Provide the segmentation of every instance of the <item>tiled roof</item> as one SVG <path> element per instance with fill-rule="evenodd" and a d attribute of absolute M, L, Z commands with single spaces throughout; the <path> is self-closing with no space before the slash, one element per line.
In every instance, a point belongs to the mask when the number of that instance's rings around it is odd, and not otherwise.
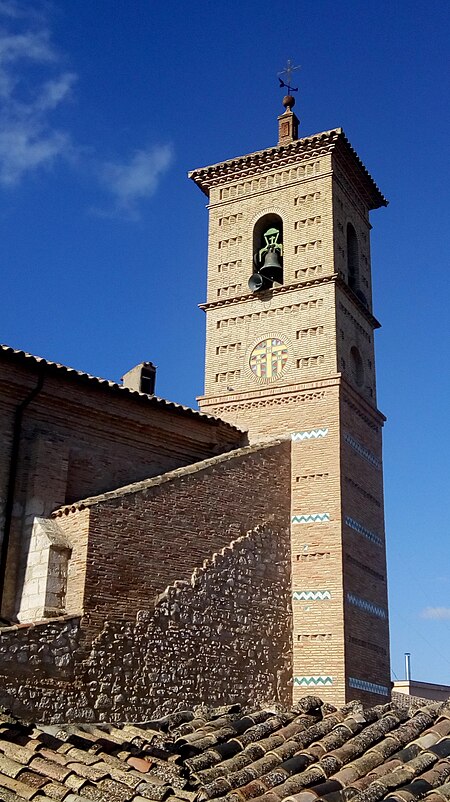
<path fill-rule="evenodd" d="M 188 177 L 192 179 L 209 198 L 209 189 L 218 182 L 231 181 L 254 174 L 255 169 L 271 169 L 279 164 L 288 164 L 298 160 L 299 156 L 307 158 L 327 152 L 338 147 L 347 158 L 353 172 L 359 174 L 355 179 L 367 201 L 370 208 L 377 208 L 381 206 L 386 206 L 388 202 L 381 192 L 348 140 L 342 128 L 336 128 L 298 139 L 285 145 L 268 148 L 211 165 L 195 169 L 188 173 Z"/>
<path fill-rule="evenodd" d="M 142 393 L 112 381 L 86 373 L 64 365 L 31 354 L 24 351 L 15 349 L 7 345 L 0 344 L 0 356 L 20 364 L 25 364 L 32 368 L 40 366 L 49 375 L 56 374 L 62 378 L 75 381 L 81 384 L 87 384 L 95 388 L 139 400 L 150 406 L 162 408 L 180 414 L 202 418 L 234 430 L 241 431 L 236 427 L 222 420 L 193 409 L 159 397 Z"/>
<path fill-rule="evenodd" d="M 204 459 L 191 465 L 183 466 L 147 479 L 135 482 L 98 495 L 78 500 L 70 504 L 63 505 L 52 512 L 53 517 L 61 517 L 77 510 L 81 510 L 101 503 L 142 492 L 180 478 L 199 473 L 208 468 L 253 454 L 270 446 L 274 446 L 281 443 L 284 439 L 272 439 L 265 442 L 234 449 L 228 452 Z M 285 439 L 290 439 L 288 435 Z"/>
<path fill-rule="evenodd" d="M 77 725 L 33 726 L 20 723 L 6 715 L 0 715 L 0 799 L 6 802 L 18 799 L 75 802 L 143 802 L 150 799 L 156 802 L 191 802 L 214 799 L 230 802 L 281 802 L 311 802 L 320 798 L 330 802 L 382 802 L 414 802 L 422 798 L 430 802 L 442 802 L 450 798 L 450 704 L 432 704 L 414 711 L 398 708 L 393 703 L 364 710 L 356 701 L 339 710 L 313 696 L 302 698 L 290 712 L 268 709 L 245 713 L 239 705 L 213 710 L 178 711 L 159 720 L 138 725 Z"/>

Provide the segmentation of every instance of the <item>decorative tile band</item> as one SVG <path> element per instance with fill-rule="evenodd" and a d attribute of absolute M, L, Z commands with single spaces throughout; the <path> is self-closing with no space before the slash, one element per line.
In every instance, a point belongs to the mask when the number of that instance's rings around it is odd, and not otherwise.
<path fill-rule="evenodd" d="M 366 528 L 356 520 L 346 515 L 345 520 L 345 524 L 356 531 L 362 535 L 370 541 L 379 546 L 383 545 L 382 539 L 376 534 Z"/>
<path fill-rule="evenodd" d="M 324 686 L 333 684 L 333 678 L 330 676 L 294 676 L 294 685 L 301 686 Z"/>
<path fill-rule="evenodd" d="M 293 600 L 298 601 L 319 601 L 327 600 L 331 599 L 331 592 L 327 590 L 319 590 L 315 591 L 311 590 L 304 590 L 302 591 L 293 591 L 292 596 Z"/>
<path fill-rule="evenodd" d="M 344 440 L 361 456 L 378 469 L 381 469 L 381 461 L 368 449 L 364 446 L 358 441 L 349 434 L 345 432 L 344 436 Z"/>
<path fill-rule="evenodd" d="M 312 523 L 325 522 L 330 520 L 330 514 L 326 512 L 325 513 L 305 514 L 292 516 L 291 521 L 294 524 L 301 524 Z"/>
<path fill-rule="evenodd" d="M 315 429 L 307 431 L 297 432 L 291 433 L 291 441 L 301 441 L 320 438 L 325 437 L 328 433 L 328 428 L 321 429 Z"/>
<path fill-rule="evenodd" d="M 349 677 L 349 687 L 352 688 L 369 692 L 384 696 L 389 696 L 389 689 L 385 686 L 384 686 L 364 680 L 352 677 Z"/>
<path fill-rule="evenodd" d="M 352 604 L 358 607 L 364 611 L 381 619 L 387 619 L 387 613 L 386 609 L 374 603 L 360 597 L 352 593 L 348 592 L 347 595 L 347 601 Z"/>

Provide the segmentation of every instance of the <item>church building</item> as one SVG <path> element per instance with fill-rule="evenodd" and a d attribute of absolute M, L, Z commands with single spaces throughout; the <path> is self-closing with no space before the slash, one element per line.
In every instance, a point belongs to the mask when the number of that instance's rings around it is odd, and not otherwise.
<path fill-rule="evenodd" d="M 389 671 L 388 624 L 384 523 L 381 432 L 384 420 L 376 405 L 374 330 L 380 326 L 372 312 L 369 212 L 387 203 L 340 128 L 298 140 L 298 119 L 293 111 L 294 97 L 284 97 L 285 113 L 280 116 L 278 146 L 191 172 L 190 176 L 209 199 L 208 297 L 203 307 L 207 316 L 205 393 L 199 400 L 201 410 L 248 430 L 250 442 L 289 435 L 292 439 L 291 514 L 294 685 L 297 690 L 311 685 L 328 686 L 343 698 L 353 689 L 387 694 Z M 365 666 L 378 666 L 368 679 Z"/>
<path fill-rule="evenodd" d="M 197 412 L 154 396 L 154 367 L 148 362 L 127 373 L 122 386 L 4 347 L 0 350 L 0 424 L 3 446 L 0 474 L 0 498 L 3 532 L 1 559 L 0 703 L 22 715 L 51 721 L 140 720 L 178 705 L 276 702 L 286 706 L 312 690 L 337 705 L 358 697 L 370 705 L 390 699 L 389 645 L 381 440 L 384 417 L 376 406 L 374 331 L 380 326 L 372 310 L 369 212 L 387 203 L 340 128 L 299 139 L 293 96 L 287 95 L 278 122 L 278 143 L 273 147 L 192 171 L 189 176 L 208 197 L 209 221 L 207 299 L 201 306 L 206 314 L 205 388 Z"/>

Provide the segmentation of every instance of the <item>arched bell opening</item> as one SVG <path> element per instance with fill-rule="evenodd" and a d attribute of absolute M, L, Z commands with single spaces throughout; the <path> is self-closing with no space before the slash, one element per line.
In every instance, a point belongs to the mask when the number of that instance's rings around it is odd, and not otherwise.
<path fill-rule="evenodd" d="M 347 227 L 347 271 L 348 285 L 354 292 L 362 303 L 367 307 L 368 305 L 367 298 L 361 289 L 360 274 L 359 251 L 359 247 L 356 232 L 352 224 L 348 222 Z"/>
<path fill-rule="evenodd" d="M 354 228 L 352 224 L 348 222 L 347 229 L 347 271 L 349 288 L 350 287 L 355 293 L 359 287 L 359 252 L 357 236 Z"/>
<path fill-rule="evenodd" d="M 283 283 L 283 222 L 280 216 L 274 213 L 269 213 L 258 219 L 253 229 L 253 272 L 248 283 L 250 290 L 255 293 Z"/>
<path fill-rule="evenodd" d="M 358 387 L 362 387 L 364 380 L 364 372 L 363 361 L 360 352 L 356 346 L 352 346 L 350 353 L 350 366 L 352 378 L 354 382 Z"/>

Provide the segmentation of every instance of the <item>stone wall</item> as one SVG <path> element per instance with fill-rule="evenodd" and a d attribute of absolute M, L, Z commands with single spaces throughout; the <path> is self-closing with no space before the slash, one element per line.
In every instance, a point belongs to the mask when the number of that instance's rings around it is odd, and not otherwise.
<path fill-rule="evenodd" d="M 290 705 L 292 668 L 289 529 L 273 526 L 260 527 L 237 539 L 194 570 L 188 581 L 177 581 L 165 589 L 153 608 L 139 611 L 134 620 L 106 621 L 101 632 L 93 643 L 87 658 L 82 662 L 83 650 L 77 647 L 81 632 L 79 619 L 61 620 L 34 627 L 21 626 L 3 630 L 0 640 L 0 703 L 18 715 L 46 722 L 140 720 L 203 702 L 216 705 L 236 701 L 253 706 L 277 701 L 286 706 Z M 43 679 L 47 669 L 49 679 Z"/>
<path fill-rule="evenodd" d="M 20 624 L 0 629 L 0 672 L 6 676 L 28 678 L 53 677 L 60 679 L 74 679 L 75 655 L 78 647 L 80 630 L 80 618 L 63 616 L 52 620 L 42 621 L 37 624 Z"/>
<path fill-rule="evenodd" d="M 87 541 L 85 576 L 82 581 L 80 563 L 77 578 L 78 587 L 84 590 L 78 601 L 96 636 L 106 620 L 132 620 L 139 610 L 153 607 L 156 597 L 170 584 L 177 580 L 189 581 L 192 572 L 214 553 L 257 525 L 273 520 L 277 527 L 288 527 L 290 520 L 290 466 L 291 442 L 287 440 L 259 446 L 246 447 L 89 500 L 55 512 L 55 521 L 71 543 Z M 72 568 L 69 563 L 67 598 L 72 600 Z M 71 601 L 70 613 L 78 612 Z"/>
<path fill-rule="evenodd" d="M 139 612 L 135 623 L 108 624 L 94 643 L 87 665 L 88 685 L 96 699 L 94 706 L 98 718 L 138 720 L 142 717 L 144 699 L 148 705 L 147 712 L 163 714 L 179 706 L 183 709 L 202 702 L 219 705 L 236 701 L 253 705 L 277 701 L 287 706 L 291 699 L 291 652 L 290 551 L 288 531 L 262 527 L 237 540 L 194 571 L 189 582 L 176 582 L 165 589 L 152 612 Z"/>

